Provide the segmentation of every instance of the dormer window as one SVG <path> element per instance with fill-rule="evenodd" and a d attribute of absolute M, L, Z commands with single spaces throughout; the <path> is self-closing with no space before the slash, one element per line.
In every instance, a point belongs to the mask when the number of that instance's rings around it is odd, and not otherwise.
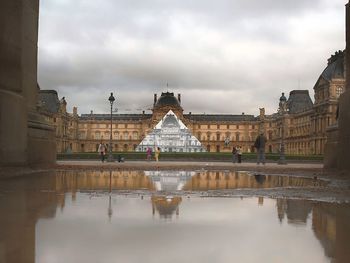
<path fill-rule="evenodd" d="M 343 92 L 343 87 L 339 86 L 337 86 L 336 89 L 336 96 L 338 99 Z"/>

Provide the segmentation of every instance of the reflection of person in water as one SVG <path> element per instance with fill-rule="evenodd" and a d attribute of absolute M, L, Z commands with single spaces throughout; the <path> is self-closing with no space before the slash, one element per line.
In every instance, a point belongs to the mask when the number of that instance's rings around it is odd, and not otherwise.
<path fill-rule="evenodd" d="M 258 182 L 256 183 L 263 184 L 265 182 L 266 178 L 266 176 L 262 174 L 254 174 L 255 180 Z"/>

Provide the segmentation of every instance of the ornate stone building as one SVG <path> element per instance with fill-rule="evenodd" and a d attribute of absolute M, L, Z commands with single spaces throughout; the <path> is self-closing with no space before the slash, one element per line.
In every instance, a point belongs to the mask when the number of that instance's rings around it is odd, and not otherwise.
<path fill-rule="evenodd" d="M 326 141 L 326 129 L 336 122 L 337 102 L 340 95 L 344 90 L 345 83 L 344 66 L 344 51 L 338 51 L 328 59 L 328 65 L 321 74 L 314 87 L 315 97 L 315 103 L 311 100 L 308 90 L 295 90 L 291 91 L 288 98 L 286 111 L 282 114 L 278 112 L 271 115 L 265 115 L 265 109 L 261 107 L 259 116 L 248 115 L 243 113 L 239 115 L 223 114 L 194 114 L 190 112 L 185 114 L 181 102 L 181 95 L 176 96 L 172 93 L 164 91 L 159 98 L 155 93 L 151 115 L 144 112 L 140 114 L 113 114 L 112 129 L 112 143 L 113 151 L 131 151 L 140 150 L 140 144 L 153 130 L 169 111 L 173 112 L 176 116 L 188 129 L 193 136 L 197 139 L 207 152 L 231 152 L 233 146 L 241 145 L 243 152 L 250 152 L 254 151 L 253 145 L 256 137 L 261 131 L 265 133 L 268 140 L 266 152 L 279 152 L 283 132 L 287 154 L 307 155 L 312 154 L 323 154 Z M 59 100 L 56 91 L 40 91 L 40 95 L 42 107 L 42 113 L 54 124 L 56 131 L 57 152 L 96 152 L 100 142 L 109 143 L 110 133 L 110 114 L 82 114 L 78 117 L 77 108 L 73 108 L 73 114 L 67 113 L 65 98 Z"/>
<path fill-rule="evenodd" d="M 140 143 L 154 128 L 171 109 L 176 115 L 186 126 L 195 137 L 198 138 L 207 151 L 215 152 L 231 151 L 232 145 L 242 145 L 244 151 L 250 151 L 254 140 L 257 135 L 259 127 L 259 123 L 258 119 L 252 115 L 216 115 L 194 114 L 191 113 L 183 114 L 183 109 L 181 105 L 181 97 L 179 93 L 177 99 L 173 93 L 167 92 L 161 94 L 158 100 L 156 93 L 154 96 L 154 105 L 152 110 L 152 114 L 113 114 L 113 151 L 134 151 Z M 106 114 L 94 114 L 82 114 L 79 120 L 79 151 L 95 151 L 99 142 L 103 141 L 107 143 L 110 136 L 110 115 Z"/>

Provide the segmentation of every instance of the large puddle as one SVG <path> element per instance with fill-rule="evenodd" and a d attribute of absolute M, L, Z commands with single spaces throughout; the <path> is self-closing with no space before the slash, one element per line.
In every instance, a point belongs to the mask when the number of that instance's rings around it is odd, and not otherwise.
<path fill-rule="evenodd" d="M 289 262 L 350 262 L 350 205 L 278 198 L 274 199 L 259 197 L 203 198 L 198 195 L 186 195 L 186 191 L 251 188 L 298 187 L 312 187 L 326 183 L 310 179 L 272 176 L 250 175 L 244 173 L 216 172 L 134 171 L 98 172 L 60 172 L 27 178 L 4 180 L 0 181 L 0 262 L 39 262 L 43 263 L 70 262 L 156 262 Z"/>

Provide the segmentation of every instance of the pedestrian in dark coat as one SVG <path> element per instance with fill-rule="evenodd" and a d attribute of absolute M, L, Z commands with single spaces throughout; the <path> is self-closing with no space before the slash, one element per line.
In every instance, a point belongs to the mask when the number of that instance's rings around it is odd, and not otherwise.
<path fill-rule="evenodd" d="M 254 145 L 254 146 L 257 150 L 257 164 L 260 164 L 260 162 L 265 165 L 266 160 L 265 159 L 265 147 L 267 139 L 264 134 L 265 133 L 260 133 L 260 134 L 256 139 Z"/>

